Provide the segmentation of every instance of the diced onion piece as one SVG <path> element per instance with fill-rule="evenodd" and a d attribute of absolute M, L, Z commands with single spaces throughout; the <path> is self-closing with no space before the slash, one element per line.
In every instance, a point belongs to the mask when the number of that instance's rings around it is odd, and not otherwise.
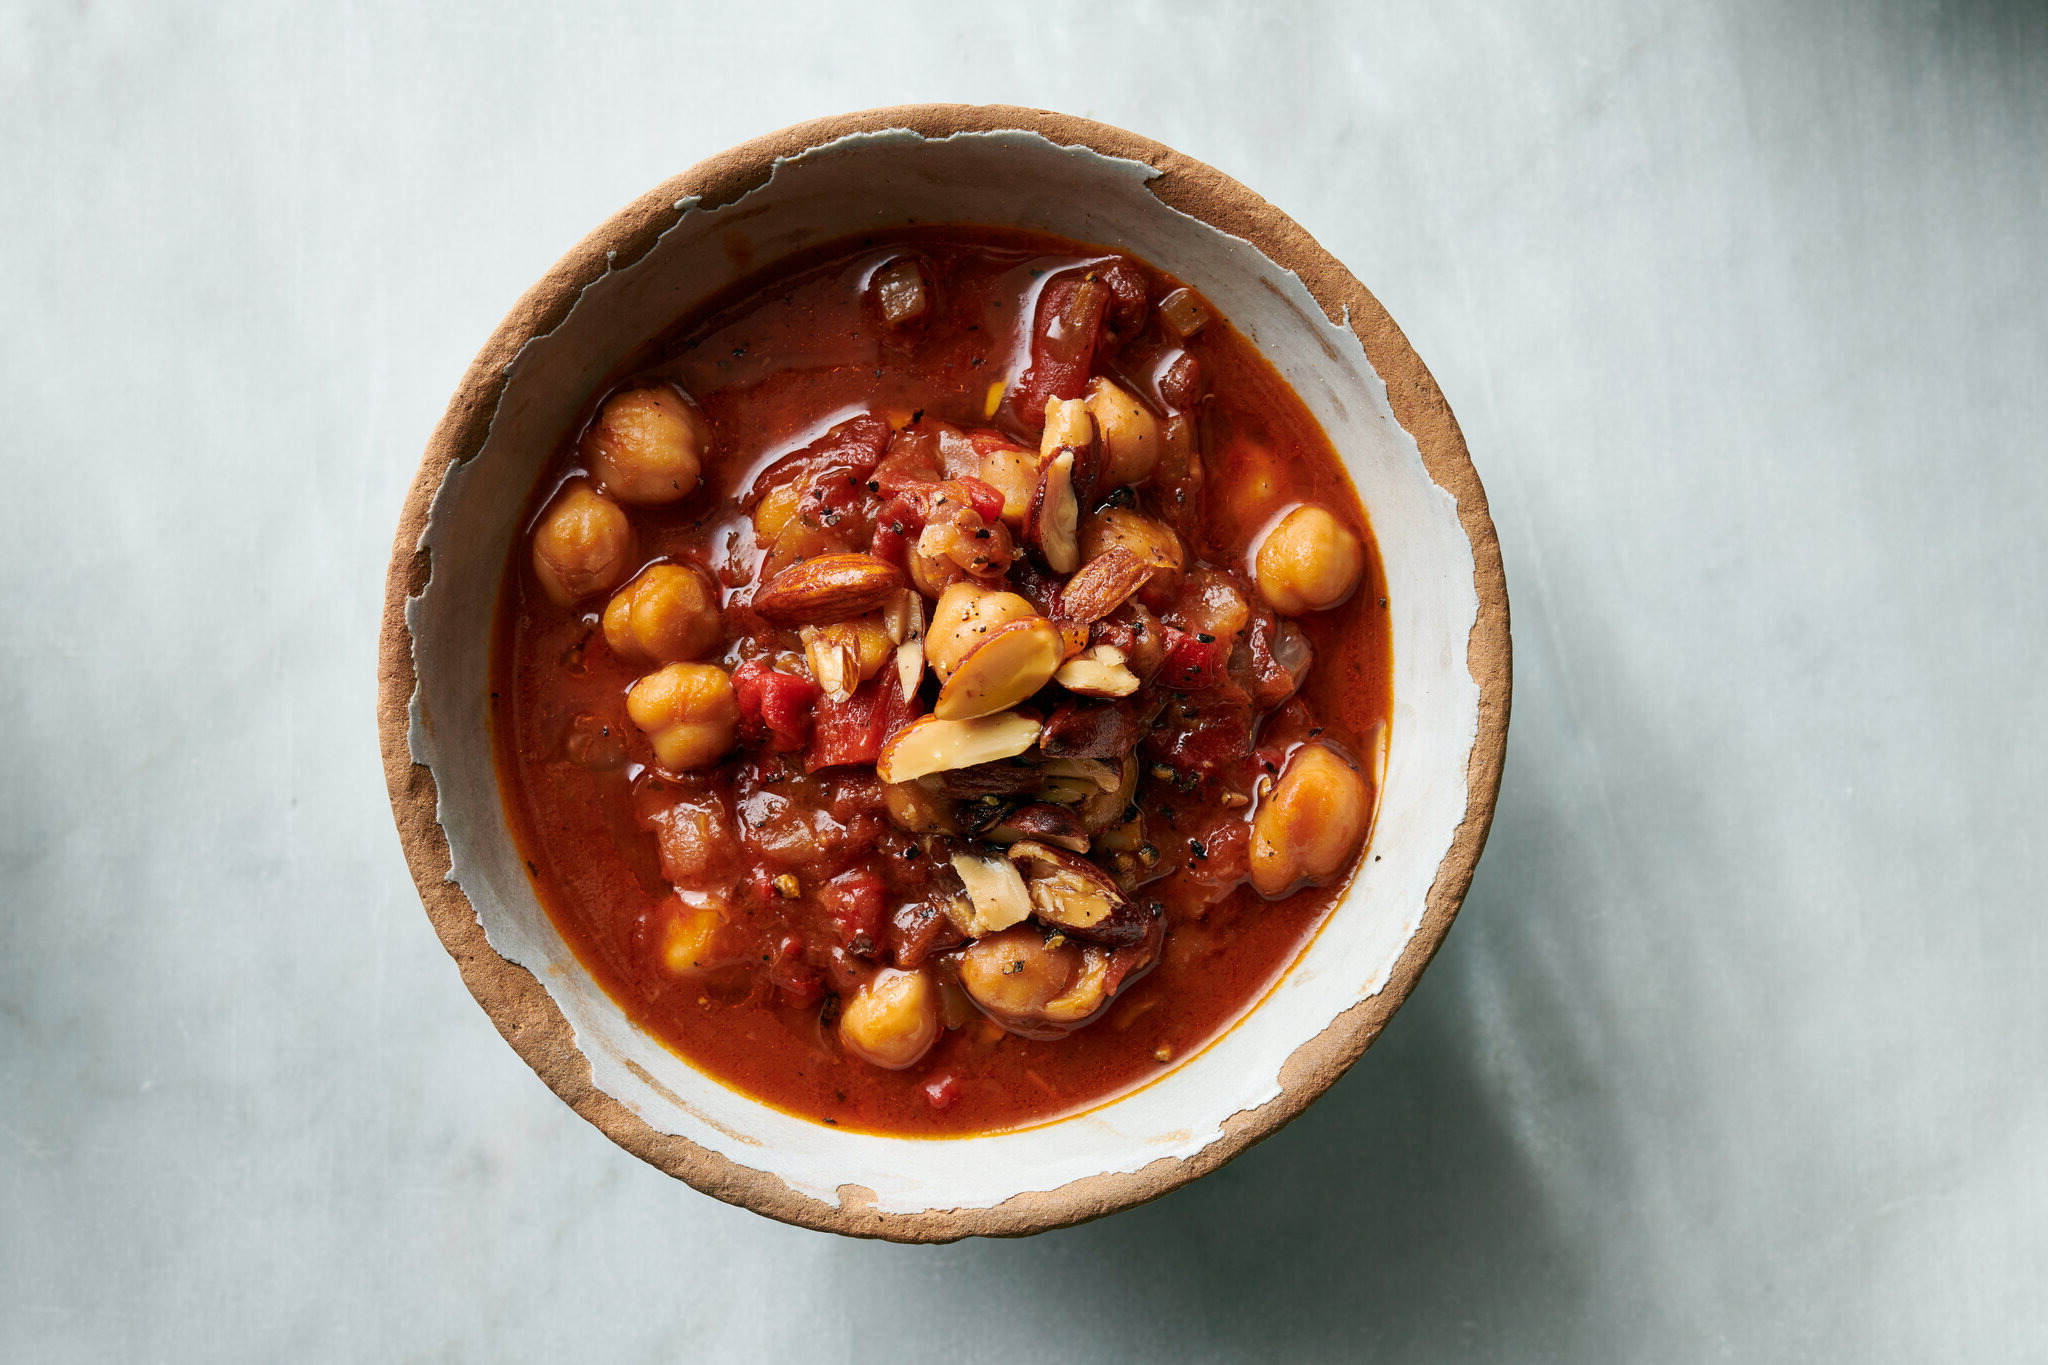
<path fill-rule="evenodd" d="M 1157 308 L 1161 320 L 1177 337 L 1184 340 L 1198 333 L 1211 319 L 1210 311 L 1197 294 L 1191 288 L 1181 287 L 1170 292 L 1159 301 Z"/>
<path fill-rule="evenodd" d="M 924 316 L 929 306 L 929 297 L 922 269 L 914 259 L 902 258 L 888 263 L 875 273 L 872 282 L 880 308 L 886 321 L 893 327 L 903 326 Z"/>

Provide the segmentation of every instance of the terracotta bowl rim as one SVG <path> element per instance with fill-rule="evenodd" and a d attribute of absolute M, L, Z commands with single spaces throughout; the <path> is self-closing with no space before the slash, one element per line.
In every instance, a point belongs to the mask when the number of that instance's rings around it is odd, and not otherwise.
<path fill-rule="evenodd" d="M 1437 384 L 1384 308 L 1354 276 L 1293 220 L 1241 183 L 1154 140 L 1107 124 L 1057 112 L 1002 105 L 914 104 L 815 119 L 753 139 L 702 161 L 626 205 L 565 254 L 514 306 L 467 369 L 426 448 L 400 515 L 387 577 L 379 656 L 379 729 L 389 795 L 402 845 L 427 914 L 467 986 L 507 1041 L 563 1101 L 627 1151 L 712 1196 L 795 1225 L 844 1234 L 916 1242 L 946 1241 L 972 1235 L 1024 1235 L 1093 1218 L 1150 1200 L 1218 1167 L 1299 1115 L 1364 1052 L 1407 996 L 1444 939 L 1468 889 L 1492 820 L 1503 764 L 1512 685 L 1508 600 L 1496 531 L 1461 432 Z M 415 675 L 406 603 L 426 586 L 430 567 L 419 543 L 446 472 L 481 449 L 508 379 L 508 366 L 526 342 L 555 329 L 587 286 L 644 254 L 687 210 L 728 204 L 766 182 L 778 161 L 853 134 L 899 129 L 934 139 L 965 132 L 1022 131 L 1152 167 L 1148 188 L 1165 204 L 1245 241 L 1299 278 L 1333 323 L 1353 330 L 1382 380 L 1395 418 L 1415 441 L 1430 479 L 1452 495 L 1472 552 L 1478 612 L 1467 643 L 1467 666 L 1479 690 L 1477 729 L 1468 757 L 1466 810 L 1433 881 L 1422 917 L 1381 990 L 1359 1001 L 1289 1055 L 1276 1099 L 1226 1121 L 1222 1137 L 1190 1156 L 1161 1158 L 1135 1171 L 1102 1173 L 984 1208 L 883 1212 L 853 1192 L 835 1205 L 800 1194 L 771 1172 L 748 1168 L 679 1136 L 659 1132 L 592 1083 L 591 1070 L 562 1014 L 534 975 L 491 949 L 474 906 L 450 874 L 450 848 L 436 817 L 437 791 L 430 769 L 413 761 L 408 740 Z"/>

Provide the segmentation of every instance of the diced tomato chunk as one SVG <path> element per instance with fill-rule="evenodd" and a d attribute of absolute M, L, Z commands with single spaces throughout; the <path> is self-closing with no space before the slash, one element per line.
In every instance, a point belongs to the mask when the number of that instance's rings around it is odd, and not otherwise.
<path fill-rule="evenodd" d="M 798 479 L 809 479 L 813 484 L 867 480 L 881 458 L 892 433 L 888 422 L 872 414 L 864 414 L 838 424 L 814 442 L 775 461 L 754 479 L 752 501 L 768 490 Z"/>
<path fill-rule="evenodd" d="M 956 481 L 964 490 L 974 510 L 987 522 L 992 524 L 1000 519 L 1005 503 L 1004 495 L 991 485 L 978 478 L 968 477 Z"/>
<path fill-rule="evenodd" d="M 1229 653 L 1224 642 L 1214 637 L 1188 633 L 1171 626 L 1165 626 L 1166 649 L 1164 660 L 1155 680 L 1162 686 L 1178 691 L 1203 691 L 1217 686 L 1223 679 Z"/>
<path fill-rule="evenodd" d="M 807 1007 L 817 1004 L 825 995 L 825 983 L 823 973 L 805 961 L 803 941 L 794 935 L 788 935 L 781 940 L 768 966 L 767 976 L 771 984 L 797 1005 Z"/>
<path fill-rule="evenodd" d="M 734 671 L 733 680 L 744 733 L 751 742 L 767 744 L 777 752 L 792 752 L 804 748 L 811 727 L 813 705 L 820 691 L 812 680 L 777 670 L 761 658 L 747 661 Z"/>
<path fill-rule="evenodd" d="M 887 668 L 863 684 L 844 702 L 823 698 L 816 705 L 814 728 L 805 760 L 806 771 L 847 764 L 872 764 L 887 738 L 919 715 L 919 699 L 914 695 L 905 699 L 896 670 Z"/>
<path fill-rule="evenodd" d="M 855 867 L 826 882 L 818 891 L 818 901 L 829 916 L 842 944 L 850 951 L 861 956 L 876 956 L 881 950 L 883 925 L 887 906 L 887 890 L 882 878 L 870 868 Z"/>
<path fill-rule="evenodd" d="M 937 1111 L 943 1111 L 951 1107 L 957 1098 L 958 1086 L 957 1078 L 950 1072 L 933 1078 L 923 1085 L 923 1092 L 932 1108 Z"/>

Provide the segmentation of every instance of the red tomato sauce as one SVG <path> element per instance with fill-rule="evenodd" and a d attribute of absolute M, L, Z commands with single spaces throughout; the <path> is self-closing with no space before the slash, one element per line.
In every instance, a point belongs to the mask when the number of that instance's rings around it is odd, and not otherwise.
<path fill-rule="evenodd" d="M 1046 1121 L 1144 1084 L 1200 1050 L 1261 997 L 1318 927 L 1368 851 L 1369 840 L 1320 883 L 1267 900 L 1244 881 L 1253 820 L 1302 744 L 1333 743 L 1370 781 L 1369 823 L 1391 708 L 1391 655 L 1384 578 L 1366 515 L 1325 434 L 1287 384 L 1231 325 L 1191 293 L 1179 298 L 1211 316 L 1184 339 L 1159 308 L 1180 283 L 1127 257 L 1060 239 L 980 226 L 940 226 L 848 239 L 771 266 L 685 318 L 619 372 L 564 435 L 531 497 L 530 530 L 566 483 L 588 472 L 581 440 L 610 394 L 671 385 L 696 406 L 707 437 L 699 482 L 677 502 L 630 506 L 634 568 L 657 561 L 697 566 L 724 600 L 721 640 L 703 659 L 730 672 L 741 716 L 737 744 L 713 765 L 663 771 L 625 701 L 650 664 L 619 656 L 600 625 L 606 592 L 563 605 L 542 589 L 522 534 L 507 565 L 495 618 L 492 712 L 500 782 L 511 826 L 542 904 L 579 959 L 640 1026 L 717 1080 L 793 1113 L 854 1130 L 930 1136 L 986 1132 Z M 857 418 L 872 418 L 856 467 L 882 442 L 881 474 L 968 436 L 1037 451 L 1039 390 L 1074 388 L 1048 349 L 1047 296 L 1113 266 L 1142 283 L 1144 303 L 1089 363 L 1170 424 L 1203 474 L 1198 489 L 1164 474 L 1113 497 L 1176 530 L 1187 568 L 1154 620 L 1193 626 L 1138 697 L 1163 708 L 1135 753 L 1142 843 L 1112 862 L 1148 921 L 1143 943 L 1093 949 L 1121 978 L 1107 1007 L 1062 1036 L 1025 1036 L 982 1009 L 960 985 L 959 883 L 937 841 L 898 828 L 872 766 L 879 746 L 933 707 L 934 679 L 907 700 L 892 687 L 893 663 L 836 704 L 804 673 L 795 630 L 765 622 L 746 605 L 779 565 L 754 524 L 770 481 L 827 459 L 807 446 Z M 1294 504 L 1321 506 L 1363 542 L 1359 585 L 1336 607 L 1277 620 L 1252 588 L 1258 538 Z M 842 1015 L 865 984 L 898 969 L 923 973 L 940 999 L 942 1029 L 914 1065 L 888 1070 L 848 1053 Z M 881 556 L 910 553 L 872 468 L 846 476 L 846 504 L 820 533 Z M 1188 584 L 1206 569 L 1254 607 L 1254 623 L 1209 654 Z M 1269 647 L 1288 618 L 1314 654 L 1295 697 L 1266 709 L 1279 689 L 1270 660 L 1248 665 L 1256 630 Z M 911 324 L 892 326 L 877 302 L 880 272 L 903 259 L 917 262 L 924 309 Z M 1025 533 L 1014 532 L 1012 582 L 1046 578 Z M 1049 684 L 1028 708 L 1054 711 L 1060 689 Z"/>

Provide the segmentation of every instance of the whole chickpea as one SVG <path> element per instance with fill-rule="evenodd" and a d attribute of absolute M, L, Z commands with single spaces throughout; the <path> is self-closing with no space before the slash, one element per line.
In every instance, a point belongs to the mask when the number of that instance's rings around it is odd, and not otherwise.
<path fill-rule="evenodd" d="M 650 737 L 658 763 L 666 769 L 679 772 L 715 764 L 733 745 L 740 712 L 730 674 L 713 664 L 673 663 L 636 681 L 627 693 L 627 712 L 633 723 Z"/>
<path fill-rule="evenodd" d="M 566 483 L 544 510 L 532 535 L 532 560 L 535 573 L 551 601 L 566 607 L 593 593 L 612 589 L 630 573 L 635 550 L 634 530 L 622 508 L 581 478 Z"/>
<path fill-rule="evenodd" d="M 1085 402 L 1100 435 L 1103 449 L 1103 466 L 1097 486 L 1105 490 L 1148 481 L 1158 463 L 1161 448 L 1160 423 L 1135 395 L 1105 377 L 1096 377 L 1089 388 Z"/>
<path fill-rule="evenodd" d="M 1344 869 L 1365 840 L 1372 812 L 1372 793 L 1364 776 L 1331 746 L 1314 741 L 1295 750 L 1273 791 L 1262 801 L 1253 822 L 1249 856 L 1249 873 L 1252 886 L 1263 896 L 1276 899 L 1305 883 L 1325 884 Z"/>
<path fill-rule="evenodd" d="M 602 614 L 602 629 L 607 642 L 620 657 L 637 662 L 670 663 L 700 658 L 718 642 L 721 623 L 718 592 L 704 572 L 691 565 L 664 563 L 650 566 L 611 598 Z"/>
<path fill-rule="evenodd" d="M 990 451 L 983 456 L 979 477 L 1004 495 L 1001 519 L 1014 530 L 1021 529 L 1038 482 L 1040 456 L 1038 452 L 1018 447 L 1002 447 Z"/>
<path fill-rule="evenodd" d="M 1286 616 L 1330 608 L 1344 601 L 1355 590 L 1364 569 L 1364 551 L 1360 539 L 1325 508 L 1306 504 L 1294 508 L 1269 532 L 1256 553 L 1254 575 L 1258 589 L 1275 610 Z"/>
<path fill-rule="evenodd" d="M 1003 624 L 1039 615 L 1029 601 L 1016 593 L 989 589 L 968 581 L 952 582 L 940 593 L 925 640 L 926 658 L 943 683 L 968 653 L 994 630 Z"/>
<path fill-rule="evenodd" d="M 624 391 L 609 398 L 581 439 L 580 452 L 598 481 L 618 500 L 634 504 L 666 504 L 687 496 L 698 483 L 709 434 L 704 420 L 679 393 L 665 385 Z"/>
<path fill-rule="evenodd" d="M 1079 964 L 1079 953 L 1070 942 L 1050 948 L 1036 928 L 1025 924 L 978 938 L 963 951 L 959 967 L 961 984 L 975 1002 L 1001 1022 L 1037 1020 L 1046 1005 L 1061 996 L 1072 982 Z"/>
<path fill-rule="evenodd" d="M 899 1071 L 921 1060 L 938 1038 L 941 1029 L 939 992 L 927 971 L 884 969 L 845 1000 L 839 1020 L 840 1039 L 849 1052 L 877 1067 Z"/>

